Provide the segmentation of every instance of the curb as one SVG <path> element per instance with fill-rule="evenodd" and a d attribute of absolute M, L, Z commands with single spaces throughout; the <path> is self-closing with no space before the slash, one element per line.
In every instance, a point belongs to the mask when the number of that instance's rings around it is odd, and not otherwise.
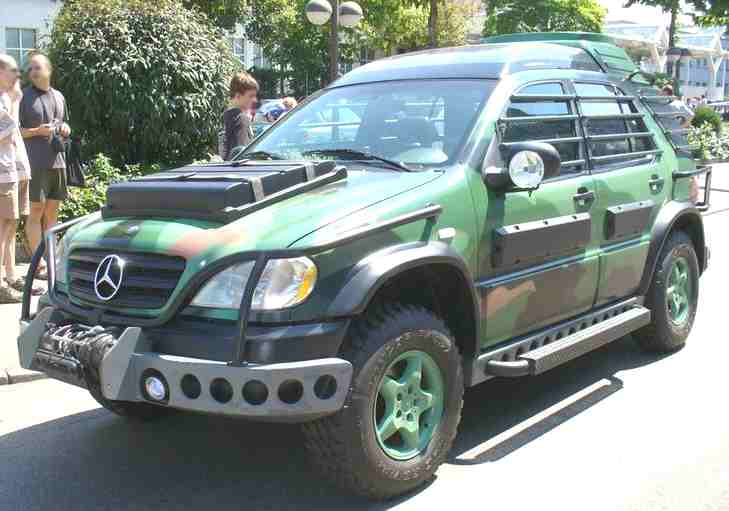
<path fill-rule="evenodd" d="M 43 373 L 20 368 L 7 368 L 5 369 L 0 369 L 0 385 L 6 385 L 34 381 L 47 378 L 47 376 Z"/>

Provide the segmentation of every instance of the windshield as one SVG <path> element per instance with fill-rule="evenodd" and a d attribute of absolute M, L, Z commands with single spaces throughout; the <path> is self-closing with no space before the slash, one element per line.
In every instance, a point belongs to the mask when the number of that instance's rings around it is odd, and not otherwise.
<path fill-rule="evenodd" d="M 265 157 L 277 159 L 328 159 L 377 162 L 390 161 L 389 168 L 412 170 L 447 164 L 456 158 L 476 119 L 496 84 L 495 80 L 461 80 L 443 79 L 361 84 L 331 89 L 293 112 L 272 127 L 238 158 Z"/>

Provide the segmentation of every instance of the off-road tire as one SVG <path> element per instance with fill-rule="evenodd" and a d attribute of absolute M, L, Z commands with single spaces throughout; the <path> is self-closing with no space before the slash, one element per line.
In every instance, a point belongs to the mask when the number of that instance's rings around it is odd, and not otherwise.
<path fill-rule="evenodd" d="M 331 481 L 342 489 L 373 499 L 382 500 L 403 494 L 426 483 L 445 459 L 454 440 L 460 420 L 464 387 L 461 360 L 454 338 L 443 321 L 425 308 L 391 303 L 379 306 L 354 322 L 340 355 L 353 364 L 353 375 L 349 393 L 342 410 L 335 414 L 303 425 L 306 446 L 314 465 Z M 397 461 L 387 455 L 378 442 L 374 430 L 373 407 L 378 394 L 378 386 L 390 364 L 399 356 L 411 350 L 419 350 L 432 358 L 440 370 L 443 381 L 444 408 L 439 424 L 426 448 L 414 457 L 404 461 Z"/>
<path fill-rule="evenodd" d="M 135 421 L 147 421 L 154 420 L 169 415 L 171 410 L 165 407 L 141 402 L 113 401 L 104 397 L 99 386 L 87 383 L 88 389 L 93 398 L 103 407 L 109 411 L 119 416 Z"/>
<path fill-rule="evenodd" d="M 689 236 L 684 231 L 675 231 L 670 235 L 659 256 L 656 269 L 646 297 L 646 305 L 651 311 L 651 323 L 632 334 L 641 349 L 651 352 L 667 353 L 676 351 L 683 347 L 690 332 L 696 315 L 699 289 L 699 266 L 694 246 Z M 667 305 L 667 290 L 669 282 L 669 273 L 675 260 L 682 257 L 688 262 L 688 273 L 691 280 L 691 291 L 688 303 L 689 310 L 687 320 L 681 325 L 674 324 L 670 317 Z"/>

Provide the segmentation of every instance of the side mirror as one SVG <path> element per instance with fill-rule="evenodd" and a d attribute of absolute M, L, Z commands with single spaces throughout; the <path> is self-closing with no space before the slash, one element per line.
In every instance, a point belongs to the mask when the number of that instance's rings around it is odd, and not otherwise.
<path fill-rule="evenodd" d="M 529 190 L 537 189 L 543 180 L 559 175 L 561 162 L 559 153 L 552 145 L 538 142 L 524 142 L 511 145 L 508 151 L 506 169 L 501 169 L 497 172 L 493 172 L 493 169 L 485 173 L 485 179 L 488 185 L 496 189 Z"/>

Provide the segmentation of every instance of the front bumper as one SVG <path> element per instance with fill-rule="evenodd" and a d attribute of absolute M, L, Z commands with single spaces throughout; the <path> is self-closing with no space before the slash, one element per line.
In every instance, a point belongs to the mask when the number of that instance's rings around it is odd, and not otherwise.
<path fill-rule="evenodd" d="M 253 418 L 276 421 L 301 422 L 332 414 L 342 408 L 348 391 L 352 375 L 352 366 L 348 361 L 337 358 L 324 358 L 302 361 L 265 364 L 234 365 L 220 361 L 164 354 L 154 352 L 150 340 L 139 327 L 127 327 L 122 331 L 114 345 L 101 359 L 98 369 L 101 392 L 106 399 L 113 401 L 147 402 L 187 411 Z M 51 307 L 46 307 L 31 320 L 21 322 L 21 333 L 18 343 L 21 365 L 26 368 L 42 371 L 54 378 L 83 387 L 87 387 L 83 363 L 63 349 L 64 343 L 49 342 L 49 323 L 54 324 L 65 315 Z M 151 400 L 143 390 L 143 380 L 149 375 L 161 376 L 166 384 L 167 396 L 162 402 Z M 191 387 L 199 392 L 190 392 L 190 382 L 198 382 Z M 244 390 L 256 388 L 253 394 Z"/>

